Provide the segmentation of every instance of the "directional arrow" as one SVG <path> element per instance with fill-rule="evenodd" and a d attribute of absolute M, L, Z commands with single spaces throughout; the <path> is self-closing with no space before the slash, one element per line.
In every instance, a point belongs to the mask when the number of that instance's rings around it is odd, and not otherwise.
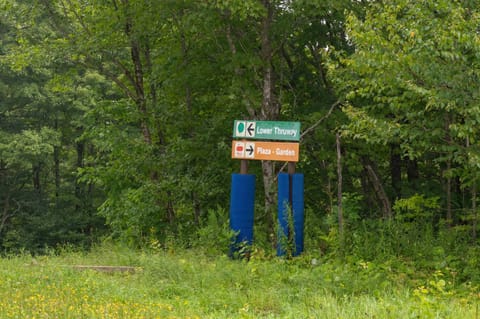
<path fill-rule="evenodd" d="M 255 126 L 255 122 L 248 122 L 248 126 L 247 130 L 248 136 L 254 136 Z"/>
<path fill-rule="evenodd" d="M 254 148 L 252 144 L 249 144 L 249 146 L 250 147 L 246 148 L 246 152 L 247 151 L 249 156 L 253 155 L 254 149 Z"/>

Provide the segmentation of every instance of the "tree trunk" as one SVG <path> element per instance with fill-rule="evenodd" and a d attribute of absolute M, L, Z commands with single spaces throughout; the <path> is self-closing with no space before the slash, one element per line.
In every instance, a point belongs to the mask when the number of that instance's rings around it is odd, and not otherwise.
<path fill-rule="evenodd" d="M 262 23 L 261 40 L 261 55 L 263 63 L 263 84 L 261 118 L 265 120 L 274 120 L 278 118 L 279 112 L 280 110 L 278 102 L 275 96 L 275 88 L 274 73 L 272 61 L 273 55 L 272 45 L 270 35 L 271 29 L 271 25 L 273 18 L 273 6 L 269 0 L 264 0 L 263 3 L 267 12 Z"/>
<path fill-rule="evenodd" d="M 452 206 L 452 178 L 450 177 L 451 165 L 451 161 L 452 160 L 448 159 L 446 168 L 443 172 L 444 177 L 446 174 L 446 183 L 445 187 L 446 197 L 446 220 L 447 224 L 449 227 L 451 226 L 453 221 Z"/>
<path fill-rule="evenodd" d="M 401 198 L 401 185 L 402 183 L 401 178 L 402 174 L 401 170 L 402 162 L 400 150 L 400 146 L 397 144 L 390 144 L 390 162 L 391 180 L 391 184 L 394 191 L 394 195 L 393 198 L 396 199 Z"/>
<path fill-rule="evenodd" d="M 54 169 L 55 189 L 55 198 L 57 202 L 60 194 L 60 147 L 58 146 L 54 146 L 54 150 L 53 154 L 54 160 Z"/>
<path fill-rule="evenodd" d="M 8 190 L 8 184 L 6 174 L 7 176 L 7 164 L 2 160 L 0 160 L 0 182 L 1 184 L 6 186 L 7 188 L 3 192 L 2 197 L 3 195 L 3 201 L 2 214 L 0 218 L 0 235 L 6 225 L 9 218 L 11 217 L 10 212 L 10 198 L 11 194 L 9 188 Z"/>
<path fill-rule="evenodd" d="M 173 225 L 175 221 L 176 217 L 176 215 L 173 203 L 173 196 L 171 191 L 167 191 L 167 201 L 166 205 L 167 219 L 169 223 L 169 224 Z"/>
<path fill-rule="evenodd" d="M 142 51 L 144 54 L 146 50 L 143 50 L 139 41 L 133 31 L 133 22 L 131 17 L 128 12 L 129 0 L 125 0 L 123 1 L 126 13 L 125 34 L 129 37 L 130 43 L 130 54 L 134 69 L 133 84 L 135 92 L 135 102 L 138 110 L 141 116 L 140 125 L 145 143 L 151 144 L 152 140 L 148 122 L 147 101 L 145 96 L 144 77 L 143 65 L 141 55 Z"/>
<path fill-rule="evenodd" d="M 35 164 L 34 164 L 32 168 L 32 172 L 33 178 L 32 177 L 33 186 L 34 190 L 38 193 L 42 192 L 41 191 L 41 176 L 40 178 L 41 172 L 41 164 L 39 163 Z"/>
<path fill-rule="evenodd" d="M 275 73 L 273 67 L 273 53 L 271 35 L 271 26 L 273 21 L 274 11 L 274 6 L 271 0 L 259 0 L 265 9 L 265 14 L 262 19 L 261 23 L 260 38 L 260 55 L 262 63 L 261 75 L 262 77 L 262 102 L 260 112 L 258 112 L 251 106 L 247 104 L 247 111 L 252 118 L 263 120 L 277 120 L 280 112 L 280 107 L 275 95 Z M 266 217 L 267 226 L 271 234 L 275 234 L 274 225 L 274 209 L 276 205 L 276 178 L 274 162 L 270 161 L 262 161 L 262 173 L 264 189 L 264 206 Z M 237 50 L 230 25 L 228 25 L 225 31 L 226 38 L 230 48 L 232 55 L 237 55 Z M 243 71 L 239 68 L 235 68 L 235 74 L 241 76 Z M 225 10 L 224 17 L 228 19 L 231 13 Z"/>
<path fill-rule="evenodd" d="M 447 166 L 445 172 L 444 170 L 444 175 L 447 175 L 446 186 L 446 202 L 447 200 L 446 207 L 447 211 L 446 213 L 447 225 L 451 228 L 453 220 L 452 205 L 452 179 L 450 175 L 451 174 L 452 164 L 451 153 L 447 160 Z M 449 132 L 451 120 L 448 114 L 445 117 L 445 123 L 444 127 L 445 131 L 445 139 L 449 145 L 453 144 L 452 143 L 452 138 Z"/>
<path fill-rule="evenodd" d="M 343 180 L 342 173 L 342 160 L 340 139 L 340 135 L 337 131 L 336 136 L 337 161 L 337 174 L 338 178 L 337 185 L 337 200 L 338 214 L 339 232 L 340 238 L 343 238 L 344 230 L 344 226 L 343 209 L 342 202 L 343 198 L 342 187 Z"/>
<path fill-rule="evenodd" d="M 5 196 L 2 211 L 2 215 L 0 219 L 0 235 L 6 225 L 8 220 L 11 216 L 9 210 L 10 212 L 10 194 L 8 191 L 6 195 Z"/>
<path fill-rule="evenodd" d="M 54 171 L 55 191 L 55 197 L 56 205 L 58 208 L 58 200 L 60 192 L 60 146 L 54 146 L 53 156 L 54 164 Z M 59 119 L 55 118 L 54 124 L 54 128 L 57 132 L 58 130 L 58 120 Z"/>
<path fill-rule="evenodd" d="M 474 182 L 474 183 L 472 186 L 472 209 L 473 213 L 472 230 L 472 239 L 473 243 L 476 243 L 477 239 L 477 214 L 476 201 L 477 193 L 476 182 Z"/>
<path fill-rule="evenodd" d="M 75 206 L 75 211 L 80 211 L 82 205 L 85 205 L 85 195 L 81 184 L 77 181 L 75 181 L 75 195 L 78 200 L 78 202 Z M 84 166 L 84 162 L 85 144 L 83 141 L 80 141 L 76 143 L 76 150 L 77 154 L 76 165 L 77 169 L 82 167 Z"/>
<path fill-rule="evenodd" d="M 276 197 L 275 169 L 274 162 L 270 161 L 262 161 L 262 170 L 264 190 L 264 196 L 265 194 L 264 203 L 264 207 L 266 216 L 266 220 L 269 231 L 272 234 L 274 234 L 275 215 Z"/>
<path fill-rule="evenodd" d="M 407 159 L 407 179 L 411 188 L 415 189 L 416 191 L 418 187 L 417 183 L 420 176 L 418 168 L 418 164 L 416 160 Z"/>
<path fill-rule="evenodd" d="M 200 224 L 201 210 L 201 206 L 200 202 L 197 197 L 198 197 L 196 192 L 194 191 L 192 191 L 191 195 L 192 199 L 194 216 L 194 222 L 196 226 L 199 226 Z"/>
<path fill-rule="evenodd" d="M 263 65 L 263 74 L 262 103 L 260 115 L 260 120 L 274 120 L 278 119 L 280 107 L 275 96 L 275 86 L 272 56 L 273 55 L 272 46 L 270 35 L 273 18 L 274 9 L 270 0 L 263 0 L 262 3 L 266 10 L 266 14 L 263 19 L 262 23 L 261 38 L 261 54 Z M 265 196 L 265 201 L 264 201 L 268 227 L 270 232 L 274 234 L 274 207 L 276 200 L 274 163 L 271 161 L 262 161 L 263 180 Z"/>
<path fill-rule="evenodd" d="M 363 164 L 365 169 L 368 174 L 369 179 L 372 184 L 376 194 L 382 205 L 383 217 L 389 219 L 392 217 L 391 203 L 377 174 L 374 168 L 373 163 L 370 162 L 370 160 L 363 158 Z"/>
<path fill-rule="evenodd" d="M 150 130 L 148 125 L 148 121 L 147 102 L 144 95 L 143 76 L 142 66 L 139 53 L 139 47 L 132 47 L 132 59 L 134 63 L 135 67 L 136 80 L 135 87 L 137 94 L 136 101 L 137 108 L 141 115 L 141 122 L 140 124 L 144 140 L 146 144 L 151 144 L 152 140 Z M 136 41 L 133 43 L 136 45 Z"/>

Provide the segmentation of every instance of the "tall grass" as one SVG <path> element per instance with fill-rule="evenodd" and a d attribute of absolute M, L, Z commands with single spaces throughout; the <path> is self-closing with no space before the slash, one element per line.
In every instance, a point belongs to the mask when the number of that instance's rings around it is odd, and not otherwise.
<path fill-rule="evenodd" d="M 346 318 L 478 318 L 477 310 L 478 296 L 473 285 L 459 290 L 440 273 L 418 278 L 413 274 L 405 274 L 400 268 L 386 264 L 378 265 L 368 261 L 355 263 L 323 260 L 317 256 L 304 256 L 291 260 L 265 257 L 262 251 L 254 250 L 250 261 L 231 260 L 225 255 L 206 255 L 200 250 L 154 251 L 144 252 L 110 245 L 98 247 L 89 253 L 64 252 L 59 255 L 32 257 L 28 255 L 0 259 L 0 318 Z M 136 273 L 102 273 L 91 270 L 87 271 L 76 270 L 71 266 L 79 264 L 88 265 L 120 265 L 136 267 Z"/>

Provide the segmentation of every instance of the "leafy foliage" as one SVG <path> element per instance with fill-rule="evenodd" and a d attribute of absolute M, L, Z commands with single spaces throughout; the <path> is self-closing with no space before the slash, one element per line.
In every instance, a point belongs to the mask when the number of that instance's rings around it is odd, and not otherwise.
<path fill-rule="evenodd" d="M 476 250 L 480 111 L 478 107 L 479 13 L 475 2 L 442 0 L 334 1 L 235 0 L 207 1 L 129 1 L 0 0 L 0 71 L 0 246 L 9 250 L 29 249 L 35 251 L 67 242 L 87 246 L 104 235 L 138 246 L 165 248 L 209 246 L 212 253 L 222 253 L 229 243 L 228 213 L 230 173 L 237 170 L 239 165 L 230 159 L 231 124 L 234 119 L 270 119 L 302 121 L 301 159 L 296 168 L 305 174 L 305 189 L 307 250 L 382 264 L 376 257 L 411 256 L 443 259 L 453 267 L 471 269 L 477 264 L 471 254 L 468 261 L 459 258 L 453 243 L 458 239 L 466 250 Z M 275 203 L 275 176 L 282 164 L 250 163 L 250 172 L 260 177 L 257 181 L 255 228 L 257 247 L 252 251 L 269 256 L 275 237 L 273 212 L 259 207 Z M 342 199 L 346 230 L 345 238 L 340 238 L 336 216 L 338 199 Z M 437 277 L 434 283 L 423 288 L 440 293 L 445 287 Z M 337 155 L 343 167 L 342 192 L 337 175 Z M 341 132 L 341 153 L 336 154 L 336 132 Z"/>
<path fill-rule="evenodd" d="M 390 159 L 377 159 L 375 155 L 366 155 L 371 159 L 392 172 L 383 179 L 391 182 L 390 198 L 393 202 L 399 197 L 419 194 L 430 198 L 438 197 L 447 212 L 444 216 L 449 222 L 459 221 L 462 217 L 451 212 L 460 193 L 453 188 L 461 188 L 472 197 L 471 201 L 476 201 L 477 172 L 475 166 L 478 133 L 475 129 L 476 125 L 478 98 L 478 43 L 478 11 L 466 2 L 444 1 L 432 1 L 420 2 L 404 0 L 371 3 L 365 16 L 350 15 L 347 21 L 348 36 L 355 47 L 355 52 L 330 63 L 331 79 L 338 91 L 346 100 L 344 111 L 350 120 L 343 128 L 343 136 L 354 141 L 364 141 L 371 147 L 390 147 Z M 416 181 L 423 173 L 422 188 Z M 465 208 L 464 214 L 469 213 L 464 201 L 459 208 Z"/>

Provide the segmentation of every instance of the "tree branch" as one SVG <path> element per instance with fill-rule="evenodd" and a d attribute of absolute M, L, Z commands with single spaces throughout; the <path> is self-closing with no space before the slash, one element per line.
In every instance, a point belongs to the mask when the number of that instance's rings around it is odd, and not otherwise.
<path fill-rule="evenodd" d="M 304 131 L 300 136 L 300 140 L 302 140 L 304 136 L 312 132 L 325 120 L 331 115 L 334 109 L 342 104 L 341 100 L 337 100 L 336 102 L 332 104 L 328 112 L 321 118 L 311 126 Z M 288 163 L 284 163 L 278 172 L 282 172 L 287 167 Z"/>
<path fill-rule="evenodd" d="M 308 128 L 301 134 L 300 139 L 303 139 L 303 137 L 313 131 L 326 119 L 330 116 L 334 109 L 342 104 L 342 101 L 338 100 L 336 102 L 332 104 L 329 110 L 326 115 L 325 115 L 321 118 L 318 121 Z"/>

